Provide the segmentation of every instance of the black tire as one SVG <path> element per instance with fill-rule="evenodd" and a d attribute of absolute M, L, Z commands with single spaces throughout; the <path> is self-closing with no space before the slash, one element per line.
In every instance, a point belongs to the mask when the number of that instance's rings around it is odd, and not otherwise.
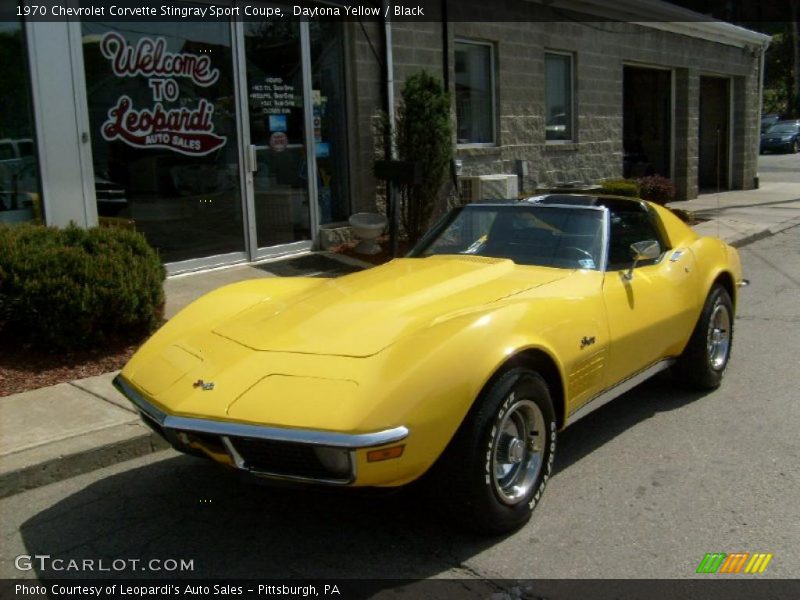
<path fill-rule="evenodd" d="M 800 140 L 795 139 L 792 145 L 792 147 L 791 152 L 796 154 L 796 153 L 800 152 Z"/>
<path fill-rule="evenodd" d="M 512 368 L 499 376 L 479 397 L 434 469 L 430 480 L 441 507 L 464 526 L 482 534 L 501 534 L 517 529 L 528 521 L 543 492 L 551 473 L 556 444 L 556 422 L 550 392 L 544 379 L 537 372 L 524 368 Z M 510 468 L 505 479 L 498 478 L 494 463 L 519 459 L 519 463 L 498 464 L 498 469 Z M 536 424 L 521 440 L 508 430 L 519 432 L 527 423 Z M 522 479 L 518 489 L 510 485 L 518 477 Z M 503 492 L 502 481 L 509 481 L 509 489 Z M 520 492 L 518 497 L 511 497 L 516 491 Z"/>
<path fill-rule="evenodd" d="M 713 287 L 708 296 L 699 319 L 686 347 L 673 368 L 673 372 L 681 383 L 693 389 L 704 390 L 716 389 L 720 384 L 728 366 L 733 341 L 734 319 L 733 305 L 729 294 L 723 286 L 717 284 Z M 724 350 L 718 343 L 724 336 L 727 340 Z"/>

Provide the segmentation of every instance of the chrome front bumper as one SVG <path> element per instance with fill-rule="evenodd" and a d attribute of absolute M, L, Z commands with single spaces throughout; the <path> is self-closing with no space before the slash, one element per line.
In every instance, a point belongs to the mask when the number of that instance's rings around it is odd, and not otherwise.
<path fill-rule="evenodd" d="M 113 381 L 114 387 L 136 406 L 145 421 L 177 449 L 185 451 L 190 445 L 189 440 L 194 434 L 200 447 L 217 442 L 220 453 L 227 455 L 233 466 L 260 476 L 294 481 L 340 485 L 346 485 L 355 482 L 356 472 L 354 450 L 375 447 L 397 442 L 406 438 L 410 432 L 404 426 L 368 433 L 353 434 L 314 430 L 273 427 L 217 420 L 171 415 L 158 408 L 146 399 L 119 374 Z M 341 473 L 328 477 L 319 473 L 287 472 L 291 465 L 305 464 L 300 454 L 316 455 L 323 449 L 346 450 L 350 457 L 350 468 L 347 474 Z M 259 464 L 242 451 L 244 447 L 251 448 L 260 441 L 264 442 L 260 445 L 278 459 L 279 454 L 289 452 L 292 456 L 277 461 L 283 466 L 278 470 Z M 214 458 L 214 453 L 205 449 L 206 454 Z M 263 451 L 258 455 L 264 460 Z"/>

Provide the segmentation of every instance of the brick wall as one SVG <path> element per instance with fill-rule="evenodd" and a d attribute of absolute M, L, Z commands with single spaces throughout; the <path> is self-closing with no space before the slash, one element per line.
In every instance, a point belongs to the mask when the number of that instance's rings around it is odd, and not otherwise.
<path fill-rule="evenodd" d="M 451 92 L 454 80 L 452 52 L 454 38 L 491 42 L 495 50 L 497 114 L 497 145 L 493 147 L 459 147 L 455 155 L 463 162 L 463 174 L 516 173 L 516 160 L 528 160 L 529 174 L 523 184 L 526 191 L 568 182 L 595 183 L 606 178 L 622 177 L 623 68 L 625 64 L 668 68 L 674 70 L 673 176 L 680 198 L 697 197 L 699 86 L 700 75 L 718 75 L 733 78 L 732 188 L 751 189 L 756 174 L 758 129 L 758 58 L 749 50 L 626 23 L 553 22 L 449 23 L 448 38 Z M 375 184 L 368 171 L 374 146 L 370 124 L 373 113 L 381 108 L 380 69 L 360 27 L 353 25 L 352 34 L 357 84 L 358 168 L 353 169 L 360 195 L 355 207 L 366 208 L 374 201 Z M 545 143 L 544 56 L 546 50 L 568 52 L 574 55 L 575 117 L 575 140 L 570 143 Z M 393 24 L 393 45 L 396 98 L 406 76 L 422 68 L 442 76 L 442 23 L 406 23 Z M 383 59 L 383 47 L 379 27 L 373 23 L 370 30 L 375 48 Z M 516 0 L 504 0 L 505 8 L 513 10 Z"/>

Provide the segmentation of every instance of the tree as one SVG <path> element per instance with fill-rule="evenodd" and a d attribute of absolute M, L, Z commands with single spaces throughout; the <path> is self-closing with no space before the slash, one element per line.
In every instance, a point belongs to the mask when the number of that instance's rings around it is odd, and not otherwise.
<path fill-rule="evenodd" d="M 800 93 L 798 93 L 798 84 L 800 84 L 800 56 L 798 56 L 797 23 L 793 21 L 788 21 L 783 23 L 767 23 L 757 24 L 760 31 L 772 35 L 772 40 L 765 57 L 764 102 L 764 112 L 781 114 L 786 117 L 794 115 L 800 116 Z M 757 29 L 752 24 L 750 28 Z"/>
<path fill-rule="evenodd" d="M 428 228 L 443 184 L 447 176 L 452 153 L 451 99 L 438 80 L 424 70 L 408 77 L 401 92 L 402 98 L 396 114 L 395 139 L 399 160 L 418 162 L 421 173 L 421 183 L 402 185 L 399 191 L 401 221 L 411 244 L 417 241 Z"/>
<path fill-rule="evenodd" d="M 783 2 L 761 2 L 750 0 L 668 0 L 672 3 L 705 15 L 774 36 L 765 57 L 764 113 L 777 113 L 787 118 L 800 116 L 800 0 L 787 0 Z"/>

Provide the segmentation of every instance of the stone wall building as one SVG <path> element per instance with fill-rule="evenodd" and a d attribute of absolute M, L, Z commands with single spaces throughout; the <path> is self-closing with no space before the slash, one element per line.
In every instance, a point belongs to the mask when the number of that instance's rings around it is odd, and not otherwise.
<path fill-rule="evenodd" d="M 595 6 L 594 14 L 580 14 L 572 21 L 397 23 L 391 29 L 396 98 L 407 75 L 424 67 L 446 81 L 457 103 L 462 94 L 457 49 L 479 48 L 489 55 L 493 135 L 489 141 L 454 140 L 456 156 L 463 176 L 503 174 L 517 175 L 521 192 L 562 185 L 579 186 L 596 184 L 606 179 L 659 173 L 675 182 L 678 200 L 696 198 L 701 189 L 749 189 L 757 186 L 757 170 L 762 56 L 769 38 L 725 23 L 698 21 L 665 21 L 683 11 L 662 3 L 640 2 L 640 18 L 648 23 L 598 21 L 608 10 L 608 2 L 582 3 L 582 7 Z M 562 124 L 546 113 L 548 81 L 545 63 L 551 58 L 568 65 L 567 81 L 571 88 L 571 114 L 565 114 L 571 129 L 566 139 L 548 139 L 548 118 L 554 129 Z M 361 119 L 360 144 L 370 152 L 369 106 L 378 109 L 376 96 L 358 103 L 368 111 Z M 530 16 L 529 2 L 507 0 L 505 9 Z M 360 34 L 355 42 L 356 56 L 366 57 L 369 46 Z M 365 198 L 370 197 L 370 180 L 364 180 Z"/>
<path fill-rule="evenodd" d="M 139 229 L 158 250 L 171 273 L 272 257 L 317 248 L 355 212 L 374 210 L 381 195 L 371 165 L 380 153 L 372 124 L 393 96 L 396 104 L 406 77 L 424 68 L 442 80 L 452 94 L 453 142 L 462 198 L 515 196 L 558 185 L 585 186 L 611 178 L 657 174 L 672 178 L 680 198 L 692 198 L 704 189 L 750 189 L 757 184 L 757 152 L 763 55 L 770 38 L 726 23 L 712 22 L 659 0 L 559 0 L 433 1 L 442 18 L 410 20 L 194 21 L 9 20 L 0 22 L 0 52 L 9 57 L 0 76 L 23 84 L 2 86 L 0 120 L 0 223 L 37 219 L 52 225 L 112 223 Z"/>

